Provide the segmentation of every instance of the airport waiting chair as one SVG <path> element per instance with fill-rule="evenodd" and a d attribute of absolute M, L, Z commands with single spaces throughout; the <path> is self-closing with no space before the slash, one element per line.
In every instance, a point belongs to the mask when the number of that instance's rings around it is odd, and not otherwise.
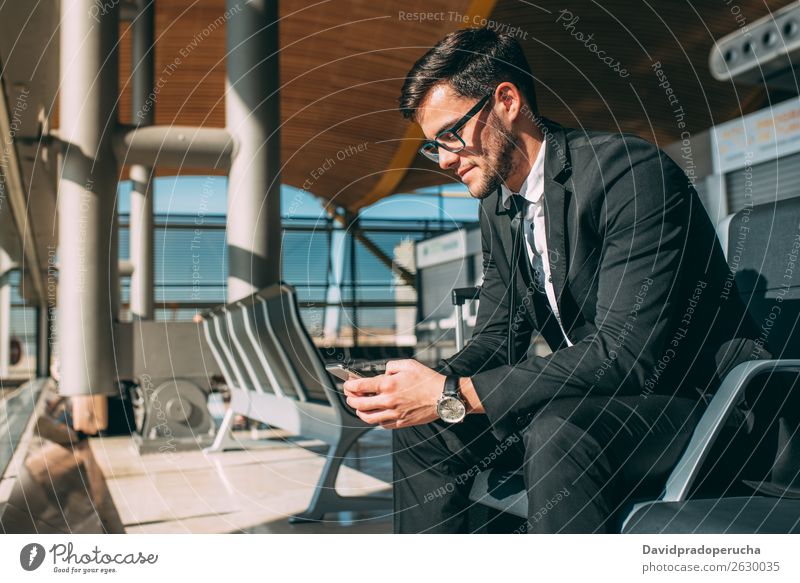
<path fill-rule="evenodd" d="M 247 298 L 205 313 L 203 323 L 206 337 L 229 385 L 231 392 L 231 402 L 213 445 L 205 451 L 209 453 L 242 446 L 229 435 L 236 413 L 285 430 L 293 434 L 321 440 L 328 445 L 326 460 L 308 510 L 289 519 L 293 522 L 319 521 L 328 512 L 385 510 L 391 508 L 391 498 L 380 496 L 342 496 L 335 490 L 336 480 L 345 455 L 361 436 L 375 427 L 362 422 L 347 405 L 344 397 L 325 368 L 325 363 L 302 323 L 294 289 L 286 284 L 276 284 L 260 291 Z"/>
<path fill-rule="evenodd" d="M 621 533 L 800 533 L 800 389 L 797 385 L 800 364 L 800 198 L 746 208 L 734 216 L 728 226 L 728 261 L 735 275 L 738 291 L 755 321 L 767 331 L 765 341 L 774 359 L 744 362 L 730 371 L 712 398 L 682 456 L 657 499 L 627 505 L 616 517 Z M 527 498 L 521 474 L 489 469 L 477 475 L 469 497 L 475 502 L 523 519 L 527 517 Z M 453 290 L 454 305 L 478 296 L 467 289 Z"/>
<path fill-rule="evenodd" d="M 800 362 L 800 264 L 796 265 L 800 248 L 800 197 L 743 209 L 730 220 L 727 240 L 729 264 L 735 275 L 738 292 L 762 332 L 761 337 L 774 359 L 743 362 L 727 375 L 711 401 L 681 459 L 668 479 L 663 495 L 656 501 L 637 504 L 623 522 L 621 531 L 632 533 L 662 532 L 667 533 L 796 533 L 800 532 L 800 388 L 798 384 Z"/>

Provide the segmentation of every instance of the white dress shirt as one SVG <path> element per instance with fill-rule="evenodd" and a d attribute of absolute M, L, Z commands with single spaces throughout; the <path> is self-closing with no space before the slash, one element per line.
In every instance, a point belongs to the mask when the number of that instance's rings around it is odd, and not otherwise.
<path fill-rule="evenodd" d="M 572 342 L 568 338 L 561 322 L 552 281 L 547 249 L 545 218 L 542 198 L 544 191 L 544 162 L 546 150 L 546 146 L 543 142 L 529 174 L 521 186 L 519 194 L 525 198 L 530 204 L 526 205 L 526 211 L 524 223 L 525 242 L 529 260 L 532 264 L 534 253 L 541 256 L 545 275 L 545 287 L 547 299 L 568 346 L 572 346 Z M 510 198 L 514 193 L 503 184 L 501 188 L 503 206 L 508 209 L 511 203 Z"/>

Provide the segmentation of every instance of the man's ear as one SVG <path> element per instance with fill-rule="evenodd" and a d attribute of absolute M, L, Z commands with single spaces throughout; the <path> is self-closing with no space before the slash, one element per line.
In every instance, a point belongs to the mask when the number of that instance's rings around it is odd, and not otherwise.
<path fill-rule="evenodd" d="M 507 82 L 502 82 L 497 87 L 495 91 L 495 98 L 498 104 L 502 106 L 502 113 L 508 122 L 514 122 L 519 115 L 522 105 L 520 90 L 513 83 Z"/>

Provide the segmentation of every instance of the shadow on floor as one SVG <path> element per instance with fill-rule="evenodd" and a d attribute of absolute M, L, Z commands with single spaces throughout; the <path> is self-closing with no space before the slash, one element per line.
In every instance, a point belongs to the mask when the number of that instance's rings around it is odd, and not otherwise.
<path fill-rule="evenodd" d="M 0 530 L 6 534 L 51 533 L 123 533 L 124 529 L 115 509 L 104 479 L 92 455 L 88 442 L 84 441 L 68 446 L 61 445 L 39 436 L 34 436 L 23 466 L 18 469 L 17 478 L 10 495 L 0 514 Z"/>

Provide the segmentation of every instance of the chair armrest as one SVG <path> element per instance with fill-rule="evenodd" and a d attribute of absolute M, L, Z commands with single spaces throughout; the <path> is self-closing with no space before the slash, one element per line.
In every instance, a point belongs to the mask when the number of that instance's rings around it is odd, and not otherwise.
<path fill-rule="evenodd" d="M 744 362 L 733 368 L 724 378 L 694 431 L 691 439 L 679 462 L 668 478 L 662 501 L 669 502 L 678 502 L 686 499 L 713 444 L 739 400 L 744 391 L 758 374 L 791 371 L 800 373 L 800 359 L 785 359 L 783 360 L 757 360 Z"/>

